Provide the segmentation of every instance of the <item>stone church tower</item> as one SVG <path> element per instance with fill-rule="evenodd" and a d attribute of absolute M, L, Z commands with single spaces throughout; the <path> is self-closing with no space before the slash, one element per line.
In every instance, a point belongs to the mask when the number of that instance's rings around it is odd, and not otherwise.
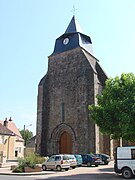
<path fill-rule="evenodd" d="M 57 38 L 55 44 L 54 50 L 52 54 L 48 57 L 48 70 L 45 76 L 41 80 L 38 87 L 37 127 L 36 144 L 36 151 L 41 155 L 48 155 L 60 153 L 78 153 L 80 154 L 93 152 L 103 152 L 109 154 L 110 142 L 109 138 L 101 135 L 98 128 L 92 121 L 90 117 L 88 109 L 88 105 L 97 103 L 96 98 L 96 94 L 101 93 L 102 89 L 105 84 L 107 77 L 105 73 L 99 64 L 99 61 L 93 56 L 92 49 L 92 43 L 91 38 L 83 33 L 74 15 L 64 34 Z"/>

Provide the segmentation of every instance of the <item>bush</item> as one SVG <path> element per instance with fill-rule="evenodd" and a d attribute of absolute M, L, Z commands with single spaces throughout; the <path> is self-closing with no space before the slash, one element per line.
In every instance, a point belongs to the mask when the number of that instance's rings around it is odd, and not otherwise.
<path fill-rule="evenodd" d="M 24 158 L 18 158 L 18 166 L 23 166 L 24 167 L 25 166 L 25 162 L 26 162 Z"/>
<path fill-rule="evenodd" d="M 35 154 L 31 154 L 29 155 L 25 158 L 25 162 L 26 166 L 25 167 L 27 166 L 33 168 L 35 168 L 36 164 L 36 155 Z"/>
<path fill-rule="evenodd" d="M 36 154 L 35 157 L 36 155 L 36 164 L 41 164 L 46 160 L 45 157 L 39 156 L 41 155 Z"/>
<path fill-rule="evenodd" d="M 18 166 L 13 169 L 13 172 L 24 172 L 24 168 L 26 167 L 29 167 L 34 169 L 36 166 L 36 164 L 42 164 L 45 160 L 45 158 L 40 156 L 33 153 L 28 155 L 27 154 L 26 158 L 18 158 Z"/>

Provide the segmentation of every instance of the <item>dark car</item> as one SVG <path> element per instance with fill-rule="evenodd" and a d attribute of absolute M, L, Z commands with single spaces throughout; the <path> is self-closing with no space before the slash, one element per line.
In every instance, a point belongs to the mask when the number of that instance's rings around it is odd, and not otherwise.
<path fill-rule="evenodd" d="M 101 164 L 102 164 L 102 160 L 98 157 L 94 156 L 96 155 L 90 154 L 84 154 L 86 155 L 82 155 L 83 164 L 87 164 L 85 165 L 90 166 L 95 165 L 96 167 Z"/>
<path fill-rule="evenodd" d="M 105 154 L 95 154 L 97 158 L 98 157 L 102 159 L 102 160 L 105 165 L 109 165 L 108 164 L 110 161 L 111 160 L 109 155 Z"/>

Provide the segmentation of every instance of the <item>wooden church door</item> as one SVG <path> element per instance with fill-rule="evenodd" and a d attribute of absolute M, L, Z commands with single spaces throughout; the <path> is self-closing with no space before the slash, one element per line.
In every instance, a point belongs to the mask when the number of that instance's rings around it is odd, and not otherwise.
<path fill-rule="evenodd" d="M 71 154 L 72 152 L 72 139 L 70 134 L 68 134 L 65 130 L 60 137 L 59 152 L 62 154 Z"/>

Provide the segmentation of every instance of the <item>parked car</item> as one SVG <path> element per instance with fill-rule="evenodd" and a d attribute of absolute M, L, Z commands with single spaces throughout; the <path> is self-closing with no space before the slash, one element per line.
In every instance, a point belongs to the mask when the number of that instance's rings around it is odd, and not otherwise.
<path fill-rule="evenodd" d="M 82 160 L 82 156 L 79 154 L 74 154 L 75 157 L 77 162 L 77 166 L 82 166 L 83 161 Z"/>
<path fill-rule="evenodd" d="M 49 169 L 53 170 L 55 169 L 59 171 L 63 170 L 61 169 L 69 170 L 70 166 L 69 156 L 68 155 L 60 154 L 58 155 L 53 155 L 47 160 L 42 164 L 42 168 L 44 172 L 45 170 Z"/>
<path fill-rule="evenodd" d="M 108 164 L 110 161 L 111 160 L 109 155 L 105 154 L 94 154 L 98 157 L 101 158 L 104 164 L 107 165 L 108 165 Z"/>
<path fill-rule="evenodd" d="M 75 168 L 77 167 L 77 162 L 75 156 L 72 154 L 68 154 L 69 159 L 70 163 L 70 167 L 74 169 Z"/>
<path fill-rule="evenodd" d="M 103 163 L 101 159 L 100 158 L 95 156 L 96 155 L 90 154 L 84 154 L 86 155 L 82 155 L 83 164 L 87 164 L 85 165 L 90 166 L 95 165 L 96 167 L 101 164 Z"/>

